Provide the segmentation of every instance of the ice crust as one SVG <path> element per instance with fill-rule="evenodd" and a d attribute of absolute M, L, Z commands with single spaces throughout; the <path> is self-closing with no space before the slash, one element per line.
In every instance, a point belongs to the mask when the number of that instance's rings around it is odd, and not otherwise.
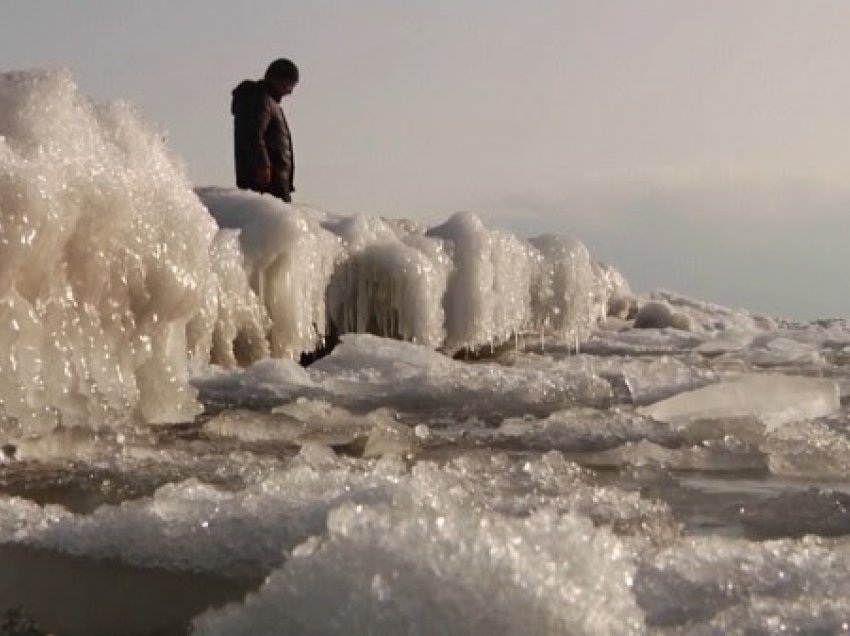
<path fill-rule="evenodd" d="M 162 133 L 146 123 L 126 103 L 96 104 L 84 97 L 67 71 L 32 71 L 0 74 L 0 348 L 0 394 L 5 435 L 17 438 L 48 432 L 58 424 L 103 426 L 137 422 L 158 423 L 190 420 L 200 410 L 187 376 L 210 362 L 224 366 L 247 365 L 270 356 L 293 359 L 322 345 L 328 334 L 362 332 L 402 339 L 451 352 L 497 345 L 529 330 L 567 338 L 584 337 L 605 313 L 609 297 L 628 288 L 619 274 L 592 261 L 585 247 L 575 239 L 545 237 L 529 242 L 487 226 L 473 213 L 459 213 L 430 231 L 411 222 L 363 216 L 339 217 L 302 205 L 287 205 L 272 197 L 220 188 L 192 189 L 179 162 L 168 151 Z"/>
<path fill-rule="evenodd" d="M 196 378 L 194 383 L 206 398 L 245 403 L 251 401 L 273 405 L 282 403 L 299 396 L 320 399 L 356 410 L 371 409 L 386 405 L 408 413 L 427 412 L 431 417 L 441 414 L 467 415 L 546 413 L 574 404 L 605 404 L 612 395 L 610 383 L 587 369 L 565 366 L 548 370 L 507 367 L 495 364 L 471 364 L 454 360 L 425 347 L 365 334 L 348 334 L 333 352 L 304 371 L 294 363 L 283 361 L 263 361 L 245 370 L 236 370 Z"/>

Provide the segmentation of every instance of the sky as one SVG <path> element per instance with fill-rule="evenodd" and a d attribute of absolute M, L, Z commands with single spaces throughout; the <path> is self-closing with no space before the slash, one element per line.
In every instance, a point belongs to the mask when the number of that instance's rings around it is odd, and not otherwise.
<path fill-rule="evenodd" d="M 850 3 L 845 0 L 475 0 L 144 0 L 0 0 L 0 71 L 45 67 L 70 67 L 83 91 L 98 100 L 127 99 L 162 129 L 196 185 L 233 185 L 230 90 L 243 79 L 260 77 L 271 59 L 288 56 L 300 66 L 303 81 L 283 104 L 293 132 L 297 165 L 295 200 L 342 214 L 364 213 L 437 222 L 462 209 L 478 213 L 486 223 L 528 236 L 546 232 L 575 234 L 586 243 L 594 256 L 618 267 L 638 292 L 664 288 L 705 300 L 788 318 L 850 317 L 847 244 L 850 233 L 850 91 Z"/>

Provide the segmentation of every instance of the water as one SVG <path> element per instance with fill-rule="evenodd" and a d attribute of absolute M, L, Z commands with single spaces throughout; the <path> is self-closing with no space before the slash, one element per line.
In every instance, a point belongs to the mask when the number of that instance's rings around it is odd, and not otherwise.
<path fill-rule="evenodd" d="M 404 220 L 343 216 L 220 188 L 193 190 L 157 132 L 125 104 L 93 105 L 64 72 L 0 75 L 0 401 L 0 607 L 8 634 L 14 621 L 35 633 L 80 634 L 366 634 L 835 634 L 848 632 L 850 605 L 843 590 L 850 568 L 850 411 L 850 325 L 840 320 L 794 323 L 664 293 L 633 294 L 621 274 L 597 261 L 576 238 L 545 236 L 527 242 L 463 213 L 432 229 Z M 294 361 L 328 336 L 342 340 L 332 352 L 305 369 Z"/>

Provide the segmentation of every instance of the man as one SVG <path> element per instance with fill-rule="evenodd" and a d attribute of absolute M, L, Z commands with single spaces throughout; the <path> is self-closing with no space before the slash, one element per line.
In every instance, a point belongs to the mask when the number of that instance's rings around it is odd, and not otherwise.
<path fill-rule="evenodd" d="M 245 80 L 232 91 L 231 111 L 234 117 L 234 143 L 237 184 L 239 188 L 269 193 L 287 202 L 291 202 L 291 194 L 294 189 L 294 157 L 290 130 L 280 104 L 281 99 L 292 92 L 299 80 L 299 70 L 289 59 L 278 59 L 270 64 L 263 79 L 258 81 Z"/>

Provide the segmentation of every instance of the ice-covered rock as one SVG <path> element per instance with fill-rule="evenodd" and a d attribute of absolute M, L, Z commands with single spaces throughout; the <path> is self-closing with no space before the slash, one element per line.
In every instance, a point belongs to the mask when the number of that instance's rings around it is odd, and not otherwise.
<path fill-rule="evenodd" d="M 692 330 L 692 325 L 690 320 L 687 315 L 675 312 L 666 303 L 653 301 L 641 305 L 637 313 L 634 323 L 634 327 L 638 329 L 653 329 L 674 328 L 684 331 L 688 331 Z"/>
<path fill-rule="evenodd" d="M 583 341 L 589 334 L 590 330 L 605 313 L 605 304 L 608 299 L 606 286 L 602 285 L 595 271 L 587 248 L 578 239 L 551 235 L 542 235 L 529 241 L 541 254 L 540 263 L 533 280 L 531 302 L 533 320 L 538 328 L 569 340 L 580 337 Z"/>
<path fill-rule="evenodd" d="M 221 228 L 239 229 L 239 239 L 244 258 L 244 264 L 251 286 L 270 317 L 267 333 L 272 355 L 296 357 L 302 352 L 317 347 L 327 332 L 325 300 L 326 290 L 342 247 L 337 237 L 323 228 L 317 219 L 270 196 L 218 188 L 204 188 L 196 191 Z M 237 313 L 242 308 L 238 305 L 224 310 Z"/>
<path fill-rule="evenodd" d="M 339 263 L 327 290 L 328 314 L 337 333 L 360 332 L 407 340 L 435 348 L 441 346 L 445 339 L 445 324 L 442 300 L 445 294 L 450 262 L 438 244 L 426 245 L 426 238 L 413 245 L 403 242 L 393 230 L 380 219 L 357 216 L 336 223 L 330 227 L 343 238 L 347 249 L 346 259 Z"/>

